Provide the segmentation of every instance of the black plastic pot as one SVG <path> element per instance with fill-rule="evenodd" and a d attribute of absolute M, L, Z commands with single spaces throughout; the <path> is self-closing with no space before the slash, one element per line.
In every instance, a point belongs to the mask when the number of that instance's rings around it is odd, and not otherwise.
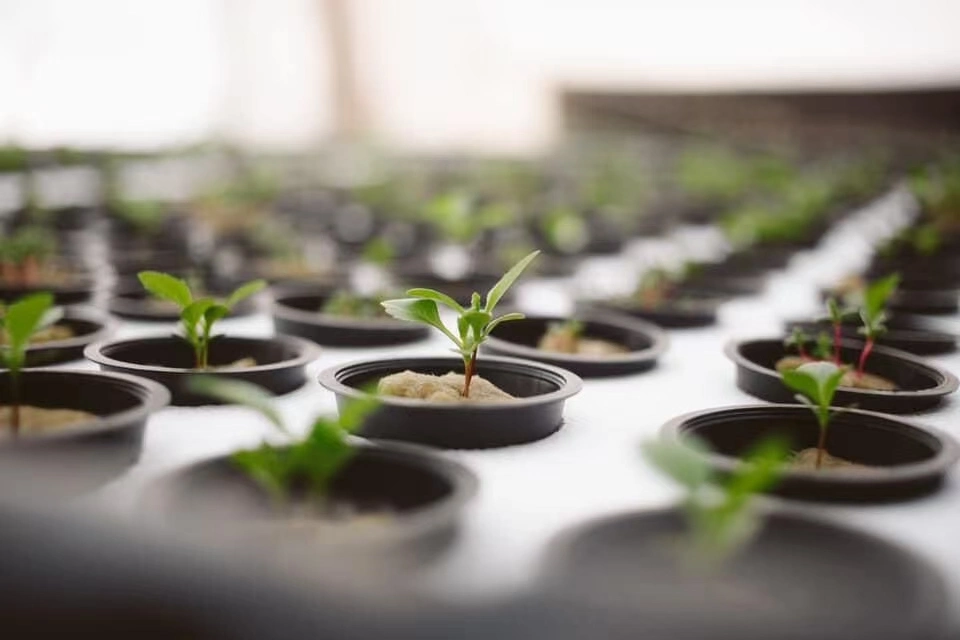
<path fill-rule="evenodd" d="M 359 441 L 355 443 L 356 454 L 339 473 L 329 488 L 328 500 L 360 517 L 387 512 L 382 521 L 351 524 L 315 529 L 305 519 L 291 524 L 289 516 L 277 511 L 271 503 L 269 495 L 226 457 L 211 459 L 177 471 L 161 480 L 154 496 L 156 508 L 165 521 L 187 526 L 199 524 L 217 531 L 228 530 L 239 537 L 239 544 L 266 544 L 267 549 L 284 542 L 306 546 L 312 555 L 325 552 L 334 554 L 351 553 L 362 554 L 366 560 L 404 565 L 428 559 L 444 548 L 453 540 L 464 505 L 476 494 L 478 482 L 474 474 L 461 464 L 423 448 L 399 443 L 368 443 Z"/>
<path fill-rule="evenodd" d="M 717 321 L 717 312 L 722 300 L 716 297 L 694 292 L 680 294 L 679 298 L 666 300 L 654 307 L 646 307 L 638 305 L 627 299 L 615 299 L 584 302 L 577 305 L 578 309 L 588 310 L 592 308 L 603 311 L 624 314 L 653 323 L 661 327 L 671 329 L 700 328 L 714 325 Z"/>
<path fill-rule="evenodd" d="M 887 322 L 888 331 L 877 338 L 879 345 L 901 350 L 917 355 L 938 355 L 957 351 L 957 336 L 928 328 L 921 320 L 908 314 L 894 314 Z M 794 320 L 785 322 L 785 330 L 789 333 L 796 327 L 809 334 L 814 335 L 824 331 L 832 336 L 833 327 L 828 319 L 820 320 Z M 860 325 L 854 320 L 841 326 L 842 337 L 858 341 L 862 337 L 858 332 Z"/>
<path fill-rule="evenodd" d="M 45 367 L 83 359 L 84 348 L 89 344 L 106 339 L 116 324 L 97 312 L 69 306 L 64 312 L 64 317 L 56 324 L 71 328 L 74 337 L 32 345 L 26 350 L 26 367 Z"/>
<path fill-rule="evenodd" d="M 180 318 L 180 311 L 175 307 L 158 306 L 157 301 L 141 287 L 137 288 L 123 286 L 112 294 L 107 304 L 110 313 L 121 318 L 135 321 L 165 323 L 178 322 Z M 246 316 L 255 312 L 257 308 L 256 296 L 243 300 L 234 307 L 228 317 L 232 318 Z"/>
<path fill-rule="evenodd" d="M 513 401 L 494 404 L 432 404 L 418 400 L 388 397 L 380 398 L 382 403 L 357 433 L 365 437 L 405 441 L 451 449 L 484 449 L 532 442 L 550 436 L 562 426 L 564 401 L 582 389 L 582 381 L 573 373 L 551 366 L 510 358 L 482 357 L 477 359 L 477 374 L 515 397 Z M 352 399 L 365 396 L 363 389 L 376 384 L 383 377 L 408 370 L 423 374 L 442 375 L 451 371 L 462 371 L 462 360 L 450 357 L 409 357 L 360 361 L 325 369 L 320 375 L 320 384 L 335 393 L 340 409 Z"/>
<path fill-rule="evenodd" d="M 179 337 L 165 336 L 91 344 L 84 351 L 85 357 L 100 366 L 102 370 L 128 373 L 151 379 L 166 386 L 172 392 L 172 404 L 179 406 L 191 406 L 220 403 L 210 397 L 193 394 L 187 387 L 189 379 L 198 373 L 194 368 L 194 354 L 189 345 Z M 258 362 L 257 366 L 226 370 L 210 370 L 203 373 L 214 377 L 241 380 L 256 384 L 276 394 L 285 394 L 300 388 L 306 381 L 305 366 L 317 357 L 317 348 L 307 341 L 291 336 L 280 336 L 268 339 L 222 336 L 211 341 L 209 357 L 211 367 L 224 366 L 250 356 Z"/>
<path fill-rule="evenodd" d="M 779 495 L 806 500 L 872 502 L 900 500 L 929 493 L 940 487 L 946 474 L 958 459 L 958 445 L 951 437 L 939 431 L 906 422 L 888 415 L 856 410 L 848 410 L 834 414 L 828 433 L 826 448 L 830 454 L 864 466 L 864 468 L 807 470 L 787 468 L 773 492 Z M 725 474 L 740 466 L 740 459 L 764 439 L 775 436 L 783 439 L 796 451 L 818 446 L 819 426 L 810 408 L 802 405 L 750 405 L 721 408 L 687 414 L 671 420 L 660 431 L 664 438 L 681 441 L 686 437 L 695 436 L 708 444 L 712 452 L 707 458 L 714 471 Z"/>
<path fill-rule="evenodd" d="M 319 292 L 313 287 L 281 289 L 276 293 L 272 310 L 272 317 L 276 333 L 302 337 L 321 345 L 335 347 L 373 347 L 408 343 L 424 339 L 429 335 L 429 327 L 388 318 L 353 318 L 321 313 L 324 303 L 331 297 L 329 291 Z"/>
<path fill-rule="evenodd" d="M 904 549 L 870 535 L 813 518 L 780 510 L 770 512 L 761 531 L 742 551 L 711 572 L 684 565 L 676 546 L 686 530 L 683 512 L 673 509 L 619 514 L 594 520 L 564 532 L 549 546 L 542 581 L 544 588 L 576 605 L 593 609 L 581 613 L 606 627 L 595 638 L 668 638 L 672 640 L 737 640 L 856 638 L 879 640 L 943 639 L 950 618 L 945 583 L 929 564 Z"/>
<path fill-rule="evenodd" d="M 8 303 L 30 294 L 42 292 L 48 292 L 52 294 L 56 305 L 63 306 L 88 303 L 93 297 L 96 286 L 93 280 L 85 276 L 79 276 L 74 282 L 57 284 L 39 284 L 35 286 L 23 286 L 6 284 L 0 281 L 0 302 Z"/>
<path fill-rule="evenodd" d="M 642 372 L 653 368 L 668 346 L 667 334 L 659 327 L 650 323 L 620 315 L 596 314 L 577 314 L 569 318 L 554 316 L 528 316 L 521 320 L 503 323 L 497 326 L 484 344 L 483 350 L 491 353 L 534 360 L 563 368 L 583 377 L 616 376 Z M 583 323 L 583 337 L 606 340 L 630 349 L 628 353 L 602 357 L 555 353 L 536 348 L 540 340 L 552 324 L 559 324 L 572 319 Z"/>
<path fill-rule="evenodd" d="M 22 371 L 20 403 L 39 407 L 81 410 L 98 416 L 98 420 L 4 441 L 0 447 L 0 474 L 8 490 L 12 490 L 10 482 L 19 477 L 15 491 L 37 492 L 43 495 L 72 496 L 89 491 L 116 477 L 136 462 L 139 456 L 144 428 L 150 414 L 165 406 L 171 397 L 167 390 L 154 382 L 132 376 L 97 372 L 47 369 L 35 369 Z M 8 371 L 0 371 L 0 405 L 8 405 L 11 399 L 10 377 Z"/>
<path fill-rule="evenodd" d="M 906 352 L 877 346 L 867 360 L 867 372 L 882 376 L 893 382 L 900 390 L 891 392 L 840 387 L 835 394 L 834 406 L 842 407 L 855 406 L 860 409 L 893 413 L 910 413 L 922 411 L 938 405 L 948 395 L 957 390 L 958 380 L 953 374 Z M 778 403 L 790 403 L 794 401 L 794 392 L 784 385 L 779 374 L 775 369 L 775 363 L 787 354 L 782 339 L 759 339 L 728 343 L 724 352 L 736 365 L 736 380 L 738 388 L 760 399 Z M 843 362 L 856 362 L 861 352 L 860 343 L 843 340 L 840 355 Z"/>

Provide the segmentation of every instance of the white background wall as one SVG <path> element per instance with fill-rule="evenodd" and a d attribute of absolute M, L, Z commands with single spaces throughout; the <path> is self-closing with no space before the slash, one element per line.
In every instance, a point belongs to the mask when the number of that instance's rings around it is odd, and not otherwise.
<path fill-rule="evenodd" d="M 726 0 L 346 0 L 354 25 L 357 65 L 372 141 L 424 149 L 525 150 L 547 144 L 557 134 L 554 91 L 561 86 L 685 90 L 719 88 L 924 86 L 960 82 L 960 2 L 953 0 Z M 31 144 L 119 145 L 132 147 L 173 144 L 219 135 L 257 143 L 287 146 L 312 144 L 331 134 L 333 118 L 323 7 L 321 0 L 0 0 L 0 137 Z"/>

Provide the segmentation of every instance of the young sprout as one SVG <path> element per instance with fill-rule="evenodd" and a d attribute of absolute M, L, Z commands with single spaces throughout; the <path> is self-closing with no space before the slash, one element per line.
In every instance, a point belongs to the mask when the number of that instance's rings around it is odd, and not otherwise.
<path fill-rule="evenodd" d="M 707 461 L 709 450 L 703 442 L 693 437 L 686 437 L 682 443 L 654 440 L 644 443 L 643 452 L 646 459 L 655 467 L 680 484 L 686 493 L 683 505 L 689 529 L 689 538 L 694 559 L 714 563 L 726 559 L 748 542 L 759 529 L 762 520 L 753 506 L 755 496 L 772 488 L 779 479 L 788 448 L 781 439 L 764 439 L 744 457 L 741 464 L 724 479 L 713 474 Z"/>
<path fill-rule="evenodd" d="M 265 280 L 255 280 L 241 285 L 226 299 L 221 301 L 210 297 L 194 298 L 189 286 L 184 280 L 157 271 L 143 271 L 138 274 L 138 278 L 146 290 L 155 297 L 175 303 L 181 310 L 180 316 L 183 337 L 193 349 L 195 357 L 195 368 L 200 369 L 207 369 L 209 365 L 209 344 L 214 337 L 213 328 L 217 322 L 228 315 L 238 303 L 266 287 Z"/>
<path fill-rule="evenodd" d="M 788 348 L 795 348 L 800 356 L 803 360 L 809 360 L 810 356 L 806 351 L 805 345 L 810 341 L 810 337 L 800 326 L 794 326 L 789 336 L 784 341 L 784 345 Z"/>
<path fill-rule="evenodd" d="M 469 397 L 471 381 L 475 373 L 478 349 L 496 326 L 503 322 L 522 319 L 524 315 L 520 313 L 509 313 L 494 318 L 493 311 L 507 291 L 540 252 L 535 250 L 515 264 L 487 293 L 485 303 L 480 294 L 474 291 L 469 308 L 465 308 L 447 295 L 430 289 L 422 288 L 411 289 L 406 292 L 409 298 L 388 300 L 381 303 L 388 315 L 401 320 L 423 323 L 438 329 L 454 343 L 456 352 L 462 357 L 464 365 L 464 387 L 461 396 Z M 438 303 L 457 313 L 457 333 L 450 331 L 444 324 L 439 315 Z"/>
<path fill-rule="evenodd" d="M 804 364 L 795 369 L 780 373 L 784 382 L 789 388 L 797 392 L 797 399 L 810 407 L 816 417 L 819 428 L 819 434 L 817 446 L 816 468 L 820 469 L 826 448 L 826 441 L 829 425 L 832 415 L 831 405 L 836 391 L 844 374 L 844 370 L 832 362 L 814 362 Z"/>
<path fill-rule="evenodd" d="M 11 426 L 14 436 L 18 433 L 20 425 L 20 375 L 26 361 L 26 351 L 32 337 L 38 332 L 56 323 L 62 316 L 62 310 L 53 306 L 53 296 L 48 293 L 38 293 L 23 298 L 12 304 L 0 315 L 0 330 L 4 339 L 0 342 L 0 361 L 9 371 L 11 390 Z"/>
<path fill-rule="evenodd" d="M 299 492 L 304 492 L 314 501 L 321 502 L 328 494 L 330 483 L 355 454 L 355 448 L 350 445 L 347 437 L 362 425 L 364 419 L 377 405 L 375 398 L 367 397 L 352 402 L 341 410 L 338 418 L 319 417 L 315 419 L 305 439 L 291 444 L 276 446 L 264 442 L 258 448 L 234 453 L 232 461 L 266 492 L 280 506 L 289 505 Z M 273 405 L 273 398 L 259 386 L 243 381 L 218 379 L 207 376 L 197 376 L 190 381 L 190 388 L 194 392 L 256 410 L 285 436 L 292 437 L 283 420 Z"/>
<path fill-rule="evenodd" d="M 395 254 L 394 248 L 389 241 L 382 237 L 378 237 L 369 241 L 364 245 L 361 256 L 364 262 L 381 267 L 387 267 L 394 260 Z"/>
<path fill-rule="evenodd" d="M 867 287 L 863 296 L 863 303 L 859 311 L 862 325 L 858 332 L 865 337 L 865 343 L 859 359 L 857 371 L 859 376 L 863 376 L 867 359 L 872 351 L 877 337 L 883 334 L 886 330 L 886 304 L 899 285 L 900 275 L 895 273 L 876 281 Z"/>
<path fill-rule="evenodd" d="M 824 361 L 830 360 L 833 347 L 833 341 L 828 333 L 824 331 L 820 331 L 817 336 L 813 354 L 814 355 L 814 359 Z"/>

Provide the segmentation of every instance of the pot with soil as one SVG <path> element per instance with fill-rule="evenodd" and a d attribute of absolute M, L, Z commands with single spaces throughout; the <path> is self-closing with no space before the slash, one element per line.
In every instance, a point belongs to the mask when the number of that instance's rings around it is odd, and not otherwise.
<path fill-rule="evenodd" d="M 861 409 L 891 413 L 911 413 L 932 408 L 941 403 L 946 396 L 957 390 L 958 380 L 953 374 L 906 352 L 882 347 L 873 347 L 869 352 L 869 358 L 864 361 L 865 344 L 842 339 L 837 350 L 838 362 L 849 363 L 847 373 L 836 394 L 836 406 L 855 406 Z M 792 403 L 795 394 L 782 382 L 781 372 L 799 366 L 812 358 L 792 351 L 784 345 L 784 339 L 773 338 L 729 342 L 724 352 L 736 365 L 736 384 L 741 390 L 766 401 L 778 403 Z M 814 346 L 808 343 L 804 348 L 808 353 Z"/>
<path fill-rule="evenodd" d="M 708 463 L 715 472 L 726 475 L 743 463 L 741 459 L 764 440 L 775 437 L 788 443 L 791 456 L 773 492 L 782 496 L 806 500 L 860 502 L 879 502 L 905 499 L 927 494 L 939 488 L 958 457 L 958 445 L 950 436 L 938 431 L 883 414 L 851 409 L 834 411 L 829 428 L 824 435 L 824 453 L 817 468 L 817 451 L 821 433 L 816 417 L 809 407 L 802 405 L 746 405 L 695 412 L 672 419 L 660 431 L 664 439 L 681 442 L 692 436 L 709 445 Z"/>
<path fill-rule="evenodd" d="M 42 330 L 31 337 L 29 346 L 26 350 L 25 366 L 30 368 L 45 367 L 83 359 L 84 348 L 91 343 L 103 340 L 115 329 L 115 323 L 100 313 L 80 307 L 69 307 L 64 310 L 63 315 L 55 324 Z M 4 344 L 4 336 L 0 332 L 0 349 Z"/>
<path fill-rule="evenodd" d="M 275 291 L 272 314 L 275 331 L 279 334 L 299 336 L 321 345 L 335 347 L 370 347 L 402 344 L 422 340 L 429 335 L 429 327 L 402 322 L 388 316 L 381 305 L 382 298 L 362 296 L 345 291 L 337 291 L 309 286 L 295 287 L 290 286 Z"/>
<path fill-rule="evenodd" d="M 555 367 L 512 358 L 488 357 L 477 359 L 471 388 L 468 395 L 463 394 L 464 380 L 462 360 L 450 357 L 409 357 L 361 361 L 332 367 L 320 372 L 320 384 L 335 393 L 341 410 L 349 400 L 368 396 L 366 389 L 374 388 L 382 405 L 367 418 L 358 434 L 369 438 L 399 440 L 451 449 L 474 449 L 499 447 L 532 442 L 550 436 L 562 426 L 564 402 L 582 389 L 582 381 L 571 372 Z"/>
<path fill-rule="evenodd" d="M 769 512 L 760 531 L 731 558 L 716 566 L 694 566 L 678 551 L 687 526 L 680 508 L 654 511 L 625 513 L 596 519 L 565 531 L 549 546 L 541 581 L 543 589 L 560 599 L 584 609 L 580 613 L 602 627 L 594 636 L 614 639 L 647 637 L 685 640 L 789 638 L 799 640 L 844 637 L 896 640 L 919 638 L 944 638 L 950 614 L 944 581 L 929 564 L 903 548 L 862 532 L 783 510 Z"/>
<path fill-rule="evenodd" d="M 215 403 L 208 398 L 191 392 L 188 387 L 190 378 L 200 373 L 208 374 L 220 378 L 243 380 L 262 386 L 275 394 L 286 394 L 303 386 L 306 381 L 305 366 L 317 357 L 317 347 L 305 340 L 290 336 L 279 336 L 272 338 L 252 338 L 228 336 L 218 336 L 210 340 L 206 366 L 198 367 L 195 351 L 188 342 L 176 335 L 96 343 L 88 346 L 84 352 L 86 358 L 100 366 L 102 370 L 133 374 L 159 382 L 170 390 L 173 404 L 177 406 L 192 406 Z"/>
<path fill-rule="evenodd" d="M 463 465 L 418 447 L 396 443 L 371 443 L 352 441 L 353 457 L 336 473 L 319 504 L 304 490 L 281 506 L 228 456 L 207 460 L 177 471 L 161 481 L 153 497 L 153 508 L 167 522 L 174 521 L 179 526 L 198 526 L 229 533 L 220 543 L 237 544 L 271 554 L 283 553 L 278 547 L 307 550 L 311 554 L 356 555 L 358 562 L 369 562 L 378 568 L 413 566 L 439 553 L 454 539 L 464 505 L 476 494 L 477 478 Z"/>
<path fill-rule="evenodd" d="M 535 316 L 499 325 L 491 333 L 484 347 L 487 352 L 538 361 L 563 368 L 583 377 L 615 376 L 639 373 L 653 368 L 668 346 L 667 334 L 656 325 L 632 318 L 610 314 L 587 313 L 565 318 L 554 316 Z"/>
<path fill-rule="evenodd" d="M 138 460 L 145 425 L 150 415 L 166 405 L 170 398 L 169 392 L 159 384 L 133 376 L 98 372 L 35 369 L 19 372 L 19 381 L 14 387 L 10 371 L 0 371 L 0 468 L 12 474 L 6 479 L 17 478 L 23 490 L 62 495 L 76 495 L 93 489 L 119 475 Z"/>

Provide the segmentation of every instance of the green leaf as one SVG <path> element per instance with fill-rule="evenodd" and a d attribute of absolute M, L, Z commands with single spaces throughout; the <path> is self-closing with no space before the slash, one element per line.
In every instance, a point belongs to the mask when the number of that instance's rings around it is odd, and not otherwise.
<path fill-rule="evenodd" d="M 481 339 L 485 335 L 485 329 L 492 319 L 491 314 L 485 311 L 468 310 L 460 316 L 460 320 L 471 329 L 474 339 Z"/>
<path fill-rule="evenodd" d="M 863 306 L 866 313 L 869 318 L 875 318 L 882 312 L 888 301 L 899 285 L 900 276 L 897 272 L 870 284 L 863 293 Z"/>
<path fill-rule="evenodd" d="M 375 410 L 381 404 L 373 392 L 370 395 L 350 400 L 339 412 L 339 425 L 342 430 L 347 433 L 352 433 L 361 427 L 367 416 Z"/>
<path fill-rule="evenodd" d="M 165 273 L 154 271 L 143 271 L 138 274 L 138 279 L 147 291 L 158 298 L 168 300 L 178 305 L 181 309 L 190 305 L 193 299 L 190 289 L 185 281 Z"/>
<path fill-rule="evenodd" d="M 229 307 L 219 304 L 214 304 L 205 310 L 203 314 L 203 318 L 208 328 L 211 329 L 215 323 L 227 316 L 231 312 Z"/>
<path fill-rule="evenodd" d="M 660 439 L 643 442 L 642 451 L 646 460 L 659 470 L 690 491 L 695 491 L 709 482 L 711 475 L 710 469 L 704 457 L 708 450 L 698 438 L 686 437 L 683 443 L 669 441 Z"/>
<path fill-rule="evenodd" d="M 208 298 L 201 298 L 187 305 L 181 312 L 181 320 L 185 327 L 190 331 L 195 331 L 197 325 L 203 317 L 207 310 L 218 304 L 214 299 Z"/>
<path fill-rule="evenodd" d="M 228 311 L 234 307 L 243 300 L 261 291 L 267 286 L 267 282 L 261 278 L 244 284 L 237 288 L 229 297 L 225 303 Z"/>
<path fill-rule="evenodd" d="M 464 307 L 451 297 L 438 291 L 426 288 L 415 288 L 407 291 L 405 294 L 413 298 L 427 299 L 432 300 L 453 310 L 459 313 L 463 313 Z"/>
<path fill-rule="evenodd" d="M 53 304 L 53 296 L 49 293 L 36 293 L 23 298 L 12 304 L 6 309 L 4 327 L 9 340 L 9 349 L 16 351 L 22 351 L 27 345 L 33 334 L 40 329 L 44 319 L 52 317 L 48 315 Z"/>
<path fill-rule="evenodd" d="M 504 322 L 519 320 L 526 318 L 524 314 L 516 312 L 508 313 L 494 319 L 487 324 L 484 336 L 486 336 L 490 334 L 496 326 Z M 582 331 L 582 324 L 578 324 L 574 327 L 579 326 L 579 329 L 575 329 L 578 331 Z"/>
<path fill-rule="evenodd" d="M 753 494 L 765 492 L 774 486 L 781 477 L 783 464 L 790 451 L 789 445 L 785 440 L 778 438 L 768 438 L 763 440 L 744 456 L 744 461 L 731 475 L 725 484 L 725 489 L 731 502 L 741 502 Z"/>
<path fill-rule="evenodd" d="M 830 407 L 837 389 L 844 374 L 843 370 L 832 362 L 819 361 L 804 364 L 793 370 L 784 371 L 781 375 L 785 384 L 790 388 L 808 398 L 819 408 Z"/>
<path fill-rule="evenodd" d="M 437 328 L 460 347 L 461 341 L 449 331 L 440 318 L 436 302 L 428 299 L 406 298 L 388 300 L 380 302 L 387 314 L 396 319 L 406 321 L 423 323 Z"/>
<path fill-rule="evenodd" d="M 229 403 L 243 406 L 258 412 L 284 433 L 288 433 L 281 416 L 274 406 L 274 397 L 263 388 L 255 384 L 240 380 L 217 378 L 213 376 L 199 375 L 191 376 L 188 382 L 188 387 L 192 392 L 204 395 Z"/>
<path fill-rule="evenodd" d="M 510 269 L 493 287 L 487 294 L 485 310 L 489 313 L 491 313 L 507 291 L 520 276 L 529 264 L 539 255 L 540 251 L 538 250 L 532 252 L 523 258 Z"/>

